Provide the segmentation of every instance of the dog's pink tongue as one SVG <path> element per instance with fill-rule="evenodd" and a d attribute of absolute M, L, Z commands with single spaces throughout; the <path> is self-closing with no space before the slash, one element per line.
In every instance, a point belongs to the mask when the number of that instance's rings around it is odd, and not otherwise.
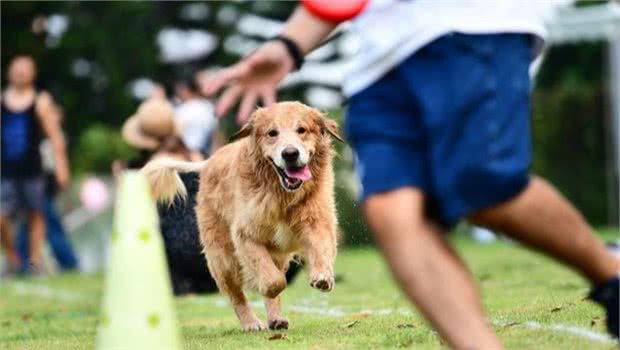
<path fill-rule="evenodd" d="M 307 164 L 302 167 L 298 168 L 286 168 L 285 171 L 286 175 L 291 178 L 294 178 L 299 180 L 306 181 L 312 178 L 312 176 L 309 168 Z"/>

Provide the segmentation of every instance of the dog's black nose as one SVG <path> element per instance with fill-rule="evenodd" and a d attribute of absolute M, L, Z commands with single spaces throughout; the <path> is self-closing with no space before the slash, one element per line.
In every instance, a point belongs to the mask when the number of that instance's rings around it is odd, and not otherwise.
<path fill-rule="evenodd" d="M 291 163 L 297 161 L 299 157 L 299 150 L 293 147 L 286 147 L 282 152 L 281 156 L 286 162 Z"/>

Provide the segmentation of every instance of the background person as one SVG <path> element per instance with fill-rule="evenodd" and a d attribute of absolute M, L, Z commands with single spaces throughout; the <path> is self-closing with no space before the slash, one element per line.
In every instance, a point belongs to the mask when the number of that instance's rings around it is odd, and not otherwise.
<path fill-rule="evenodd" d="M 12 269 L 19 267 L 19 259 L 14 249 L 11 219 L 17 216 L 25 216 L 28 223 L 29 233 L 29 267 L 37 273 L 42 273 L 42 248 L 45 232 L 44 208 L 45 204 L 45 185 L 39 146 L 44 136 L 49 138 L 57 164 L 55 178 L 60 188 L 65 188 L 70 181 L 70 177 L 64 137 L 61 130 L 59 117 L 50 94 L 44 91 L 39 91 L 35 88 L 36 66 L 32 57 L 28 55 L 18 55 L 10 61 L 7 71 L 7 86 L 2 94 L 1 143 L 1 188 L 0 227 L 3 245 Z"/>
<path fill-rule="evenodd" d="M 146 100 L 138 107 L 137 112 L 126 120 L 122 128 L 122 134 L 123 138 L 127 144 L 141 151 L 140 157 L 128 161 L 125 167 L 130 168 L 138 169 L 145 165 L 149 160 L 158 157 L 168 157 L 185 160 L 193 160 L 197 161 L 202 160 L 200 153 L 194 152 L 187 147 L 179 134 L 175 124 L 173 107 L 167 100 L 159 98 L 151 98 Z"/>
<path fill-rule="evenodd" d="M 158 206 L 159 219 L 174 295 L 212 291 L 217 289 L 210 275 L 201 270 L 206 264 L 201 252 L 194 247 L 199 247 L 198 235 L 192 236 L 193 228 L 196 224 L 193 212 L 194 196 L 195 192 L 190 192 L 187 202 L 176 201 L 174 206 Z M 186 146 L 175 128 L 174 111 L 172 105 L 164 98 L 157 97 L 148 99 L 141 104 L 135 114 L 127 119 L 122 129 L 122 135 L 125 142 L 141 152 L 139 157 L 126 162 L 116 161 L 113 165 L 113 173 L 118 180 L 122 169 L 141 169 L 149 160 L 159 157 L 169 157 L 177 159 L 198 161 L 202 159 L 198 152 L 193 152 Z M 184 173 L 182 178 L 189 191 L 197 191 L 197 186 L 198 175 Z"/>
<path fill-rule="evenodd" d="M 446 227 L 465 217 L 475 224 L 495 229 L 576 269 L 590 281 L 594 288 L 591 297 L 607 309 L 609 331 L 618 337 L 618 262 L 595 236 L 583 217 L 545 180 L 530 175 L 529 77 L 528 70 L 535 43 L 544 37 L 543 9 L 553 2 L 524 7 L 520 1 L 386 1 L 372 1 L 352 25 L 362 40 L 362 46 L 344 85 L 344 92 L 350 97 L 346 130 L 357 155 L 362 185 L 365 216 L 400 286 L 452 348 L 463 349 L 501 349 L 502 345 L 490 327 L 471 274 L 445 238 Z M 237 64 L 225 70 L 204 87 L 209 95 L 228 84 L 215 109 L 222 116 L 240 99 L 238 120 L 246 121 L 259 99 L 268 105 L 275 101 L 277 85 L 286 75 L 301 65 L 302 57 L 318 46 L 337 25 L 321 20 L 300 6 L 285 25 L 280 38 L 267 42 Z"/>
<path fill-rule="evenodd" d="M 193 78 L 176 81 L 174 86 L 175 96 L 179 102 L 174 111 L 176 125 L 179 132 L 188 148 L 195 152 L 199 152 L 206 155 L 211 153 L 211 149 L 213 138 L 218 128 L 217 118 L 215 117 L 214 108 L 211 102 L 203 97 L 200 93 L 197 84 Z"/>
<path fill-rule="evenodd" d="M 56 165 L 53 152 L 53 147 L 49 139 L 45 138 L 40 145 L 45 181 L 45 205 L 44 212 L 46 231 L 46 238 L 50 246 L 57 263 L 61 270 L 66 271 L 73 270 L 78 267 L 78 260 L 76 254 L 62 222 L 62 219 L 56 204 L 55 199 L 59 191 L 57 183 L 54 176 Z M 27 225 L 22 224 L 19 231 L 16 242 L 16 246 L 22 263 L 20 270 L 27 271 L 28 267 L 25 262 L 29 261 L 29 253 L 28 230 Z M 64 117 L 61 107 L 57 103 L 54 107 L 62 123 Z"/>
<path fill-rule="evenodd" d="M 187 201 L 175 201 L 174 206 L 158 205 L 159 222 L 162 234 L 173 291 L 175 295 L 210 292 L 216 291 L 217 287 L 210 275 L 201 251 L 193 208 L 195 204 L 195 194 L 198 189 L 198 175 L 194 173 L 182 174 L 181 178 L 187 187 L 189 195 Z M 113 166 L 115 177 L 118 178 L 123 168 L 140 169 L 151 159 L 159 157 L 169 157 L 182 160 L 201 160 L 200 154 L 192 151 L 186 146 L 175 128 L 174 111 L 172 105 L 163 98 L 150 98 L 141 104 L 135 114 L 127 119 L 122 129 L 122 136 L 127 144 L 141 151 L 140 157 L 127 161 L 124 165 L 119 162 Z"/>

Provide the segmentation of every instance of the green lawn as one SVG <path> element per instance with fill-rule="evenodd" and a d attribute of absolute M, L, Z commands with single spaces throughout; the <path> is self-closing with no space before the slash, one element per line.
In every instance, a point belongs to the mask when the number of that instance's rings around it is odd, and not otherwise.
<path fill-rule="evenodd" d="M 313 349 L 363 348 L 370 349 L 412 347 L 418 349 L 442 348 L 439 338 L 410 307 L 394 285 L 381 258 L 374 249 L 346 249 L 340 253 L 336 270 L 340 277 L 335 290 L 327 295 L 309 288 L 303 275 L 283 293 L 284 311 L 291 321 L 291 328 L 279 339 L 268 339 L 278 332 L 241 333 L 232 311 L 220 295 L 182 297 L 175 301 L 185 349 L 233 349 L 256 348 Z M 470 264 L 483 289 L 487 309 L 500 337 L 509 349 L 615 349 L 614 344 L 589 337 L 604 333 L 601 309 L 583 299 L 588 289 L 586 283 L 573 273 L 545 258 L 529 252 L 512 243 L 502 242 L 482 245 L 460 238 L 454 242 Z M 103 277 L 72 274 L 35 280 L 17 279 L 2 281 L 0 287 L 0 349 L 90 349 L 94 348 Z M 617 231 L 609 230 L 603 233 L 608 238 L 617 237 Z M 261 306 L 258 315 L 265 317 Z"/>

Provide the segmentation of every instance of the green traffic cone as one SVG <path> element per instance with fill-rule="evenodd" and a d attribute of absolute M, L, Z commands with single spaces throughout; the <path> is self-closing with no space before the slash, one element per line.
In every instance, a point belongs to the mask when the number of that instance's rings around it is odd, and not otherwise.
<path fill-rule="evenodd" d="M 176 317 L 174 311 L 172 291 L 159 226 L 156 208 L 146 178 L 137 171 L 128 171 L 122 175 L 116 203 L 114 223 L 112 234 L 111 256 L 106 275 L 101 318 L 98 329 L 97 350 L 157 350 L 179 350 L 180 346 Z"/>

